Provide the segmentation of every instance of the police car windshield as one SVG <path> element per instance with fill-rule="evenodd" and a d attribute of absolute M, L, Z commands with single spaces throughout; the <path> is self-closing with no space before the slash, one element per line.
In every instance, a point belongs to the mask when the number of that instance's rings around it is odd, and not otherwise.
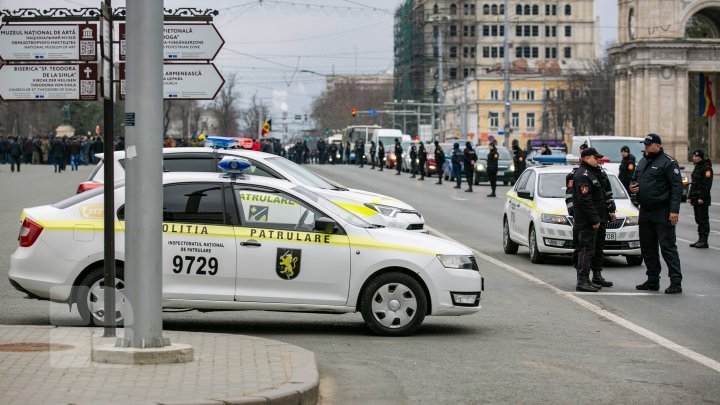
<path fill-rule="evenodd" d="M 622 140 L 602 139 L 600 140 L 592 139 L 591 146 L 598 150 L 598 152 L 608 158 L 611 162 L 618 163 L 622 161 L 621 148 L 624 146 L 628 146 L 630 150 L 630 153 L 634 155 L 638 160 L 643 156 L 644 146 L 637 140 Z"/>
<path fill-rule="evenodd" d="M 324 189 L 333 190 L 341 189 L 341 187 L 333 185 L 310 171 L 303 168 L 299 165 L 283 157 L 273 157 L 266 159 L 269 163 L 276 166 L 292 175 L 297 181 L 306 186 Z"/>
<path fill-rule="evenodd" d="M 293 187 L 293 190 L 301 194 L 310 200 L 321 206 L 324 210 L 329 211 L 351 224 L 358 227 L 367 228 L 373 227 L 373 226 L 359 217 L 340 207 L 323 197 L 312 191 L 301 186 Z"/>
<path fill-rule="evenodd" d="M 510 153 L 507 148 L 501 147 L 496 148 L 499 154 L 499 160 L 512 160 Z M 490 148 L 486 146 L 476 147 L 476 152 L 479 156 L 480 160 L 486 158 Z"/>
<path fill-rule="evenodd" d="M 539 175 L 538 194 L 539 196 L 545 198 L 565 198 L 565 190 L 566 192 L 565 181 L 566 173 L 545 173 Z M 628 199 L 628 195 L 616 176 L 608 173 L 613 194 L 615 200 Z"/>

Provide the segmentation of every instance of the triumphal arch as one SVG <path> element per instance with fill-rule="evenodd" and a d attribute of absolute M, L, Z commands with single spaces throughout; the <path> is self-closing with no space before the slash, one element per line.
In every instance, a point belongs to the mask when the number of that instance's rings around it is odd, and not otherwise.
<path fill-rule="evenodd" d="M 714 159 L 720 158 L 720 135 L 718 95 L 720 76 L 720 0 L 618 0 L 618 44 L 608 50 L 615 69 L 615 135 L 643 136 L 652 132 L 661 135 L 665 150 L 682 162 L 688 160 L 689 153 L 696 148 L 702 148 Z M 701 73 L 711 84 L 712 98 L 718 111 L 714 117 L 701 116 Z"/>

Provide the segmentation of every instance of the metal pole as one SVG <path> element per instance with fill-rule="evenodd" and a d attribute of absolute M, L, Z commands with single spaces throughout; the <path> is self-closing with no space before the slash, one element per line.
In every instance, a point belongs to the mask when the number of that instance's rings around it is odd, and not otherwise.
<path fill-rule="evenodd" d="M 103 147 L 104 157 L 104 182 L 106 186 L 104 190 L 104 290 L 104 308 L 105 314 L 104 321 L 104 337 L 116 337 L 115 280 L 116 276 L 115 257 L 115 240 L 114 223 L 115 219 L 114 198 L 114 113 L 113 106 L 114 102 L 113 65 L 112 29 L 113 25 L 111 0 L 105 0 L 103 6 L 104 24 L 109 24 L 109 38 L 103 37 L 103 41 L 110 41 L 109 51 L 107 57 L 110 64 L 110 81 L 109 98 L 104 98 L 103 102 L 104 114 L 103 120 L 104 132 L 104 143 Z M 104 83 L 109 82 L 104 79 Z"/>
<path fill-rule="evenodd" d="M 468 104 L 467 96 L 468 98 L 467 92 L 468 78 L 466 77 L 463 81 L 463 94 L 464 92 L 462 108 L 461 127 L 462 136 L 466 137 L 468 136 L 467 125 L 467 113 L 468 107 L 467 102 Z"/>
<path fill-rule="evenodd" d="M 444 21 L 441 19 L 438 25 L 439 34 L 438 37 L 438 98 L 440 105 L 440 114 L 439 118 L 440 124 L 440 137 L 444 143 L 445 139 L 445 98 L 443 84 L 444 77 L 443 72 L 443 48 L 444 26 Z"/>
<path fill-rule="evenodd" d="M 127 66 L 126 129 L 127 133 L 126 156 L 126 269 L 127 290 L 132 314 L 126 318 L 125 345 L 136 348 L 169 346 L 169 341 L 162 338 L 162 209 L 163 195 L 162 171 L 163 97 L 163 1 L 127 0 Z"/>
<path fill-rule="evenodd" d="M 433 140 L 439 140 L 439 137 L 436 137 L 435 134 L 435 114 L 434 103 L 435 102 L 431 103 L 431 113 L 430 117 L 431 121 L 431 126 L 433 134 Z"/>
<path fill-rule="evenodd" d="M 511 108 L 509 95 L 510 97 L 509 58 L 509 43 L 508 39 L 510 34 L 509 29 L 509 0 L 504 0 L 504 37 L 503 39 L 504 55 L 503 69 L 504 73 L 504 87 L 505 91 L 504 98 L 505 113 L 504 122 L 504 132 L 505 134 L 503 143 L 506 148 L 509 147 L 510 129 L 510 120 Z"/>
<path fill-rule="evenodd" d="M 407 133 L 406 126 L 407 122 L 406 107 L 405 103 L 403 103 L 403 133 L 405 134 Z"/>

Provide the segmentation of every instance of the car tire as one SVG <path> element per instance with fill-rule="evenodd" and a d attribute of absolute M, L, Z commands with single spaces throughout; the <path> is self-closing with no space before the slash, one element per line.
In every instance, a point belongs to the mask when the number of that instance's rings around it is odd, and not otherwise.
<path fill-rule="evenodd" d="M 369 282 L 363 291 L 360 302 L 361 313 L 366 324 L 371 331 L 381 336 L 406 336 L 415 332 L 421 325 L 426 315 L 427 309 L 427 299 L 425 291 L 418 281 L 406 274 L 395 272 L 391 272 L 378 275 Z"/>
<path fill-rule="evenodd" d="M 540 252 L 537 245 L 537 235 L 535 230 L 534 225 L 531 224 L 529 231 L 528 242 L 529 251 L 530 255 L 530 261 L 535 264 L 543 263 L 544 257 Z"/>
<path fill-rule="evenodd" d="M 75 302 L 77 305 L 79 313 L 85 326 L 104 326 L 104 315 L 103 311 L 104 303 L 104 295 L 102 290 L 104 283 L 104 271 L 103 266 L 92 270 L 85 276 L 77 287 L 75 293 Z M 122 266 L 116 266 L 116 326 L 122 326 L 125 314 L 128 310 L 129 302 L 125 293 L 124 272 Z"/>
<path fill-rule="evenodd" d="M 643 261 L 643 257 L 641 256 L 626 256 L 626 260 L 628 265 L 631 266 L 637 266 L 641 265 Z"/>
<path fill-rule="evenodd" d="M 506 217 L 503 222 L 503 247 L 504 253 L 515 255 L 518 251 L 519 245 L 511 240 L 510 236 L 509 225 Z"/>

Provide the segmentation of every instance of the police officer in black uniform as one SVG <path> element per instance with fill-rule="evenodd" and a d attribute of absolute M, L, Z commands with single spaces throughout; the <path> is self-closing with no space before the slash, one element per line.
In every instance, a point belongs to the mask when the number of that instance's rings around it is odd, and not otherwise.
<path fill-rule="evenodd" d="M 355 152 L 356 164 L 358 164 L 360 168 L 364 168 L 365 152 L 364 150 L 365 146 L 364 139 L 358 138 L 356 142 Z"/>
<path fill-rule="evenodd" d="M 459 143 L 455 142 L 453 145 L 453 148 L 451 158 L 451 162 L 452 166 L 453 174 L 455 178 L 456 184 L 453 188 L 457 189 L 461 188 L 462 169 L 463 159 L 463 154 L 459 147 Z"/>
<path fill-rule="evenodd" d="M 418 155 L 417 153 L 417 149 L 414 143 L 412 143 L 410 148 L 409 155 L 411 166 L 411 174 L 412 172 L 411 178 L 415 178 L 417 173 L 417 159 Z"/>
<path fill-rule="evenodd" d="M 374 141 L 371 141 L 370 152 L 369 150 L 371 162 L 371 169 L 373 169 L 374 171 L 376 164 L 376 146 Z"/>
<path fill-rule="evenodd" d="M 598 285 L 603 286 L 610 283 L 602 279 L 601 270 L 607 221 L 615 219 L 615 209 L 614 202 L 608 207 L 606 190 L 607 182 L 598 163 L 598 159 L 604 157 L 593 148 L 586 148 L 581 154 L 581 163 L 572 180 L 573 206 L 573 239 L 574 243 L 573 262 L 577 271 L 576 291 L 595 292 L 599 290 Z M 593 279 L 605 282 L 605 284 L 590 283 L 589 272 L 593 269 Z"/>
<path fill-rule="evenodd" d="M 696 223 L 698 226 L 698 233 L 699 237 L 697 242 L 690 244 L 690 247 L 701 248 L 708 248 L 708 237 L 710 232 L 709 215 L 709 208 L 711 204 L 711 196 L 710 192 L 713 184 L 713 174 L 712 165 L 709 159 L 705 159 L 705 155 L 703 150 L 698 149 L 693 154 L 692 158 L 695 166 L 691 178 L 691 184 L 688 197 L 688 203 L 692 204 Z"/>
<path fill-rule="evenodd" d="M 403 154 L 403 150 L 399 140 L 398 138 L 395 138 L 395 142 L 394 151 L 396 159 L 396 168 L 397 170 L 396 175 L 401 175 Z"/>
<path fill-rule="evenodd" d="M 419 143 L 418 152 L 419 168 L 421 176 L 418 180 L 423 180 L 425 179 L 426 171 L 426 165 L 428 153 L 425 147 L 423 142 L 422 141 Z"/>
<path fill-rule="evenodd" d="M 668 269 L 671 285 L 665 290 L 666 294 L 682 293 L 682 277 L 680 260 L 676 244 L 676 227 L 678 220 L 682 191 L 681 176 L 678 164 L 673 158 L 666 154 L 661 146 L 661 138 L 656 134 L 649 134 L 644 138 L 645 149 L 644 156 L 639 161 L 630 186 L 630 192 L 636 195 L 634 201 L 639 207 L 639 225 L 641 250 L 647 269 L 646 274 L 648 278 L 644 283 L 636 286 L 638 290 L 658 291 L 661 268 L 658 250 L 659 246 Z"/>
<path fill-rule="evenodd" d="M 495 143 L 493 142 L 488 144 L 489 150 L 487 157 L 487 171 L 490 184 L 492 192 L 486 196 L 488 197 L 496 197 L 496 193 L 497 177 L 498 168 L 499 152 L 497 151 Z"/>
<path fill-rule="evenodd" d="M 518 144 L 513 144 L 512 148 L 514 154 L 513 158 L 514 168 L 514 173 L 515 181 L 517 181 L 522 173 L 526 167 L 526 162 L 525 160 L 526 156 L 524 151 L 520 148 Z"/>
<path fill-rule="evenodd" d="M 465 148 L 463 152 L 463 160 L 464 170 L 466 178 L 468 185 L 468 189 L 464 190 L 467 192 L 472 192 L 474 174 L 475 168 L 475 164 L 477 161 L 477 155 L 472 146 L 471 142 L 467 141 Z"/>
<path fill-rule="evenodd" d="M 384 146 L 382 141 L 378 141 L 377 158 L 378 156 L 379 171 L 383 171 L 385 163 L 385 151 Z"/>
<path fill-rule="evenodd" d="M 440 148 L 439 143 L 437 140 L 434 142 L 435 146 L 434 155 L 436 167 L 436 172 L 438 175 L 438 181 L 434 184 L 442 184 L 443 176 L 443 172 L 445 161 L 445 154 L 441 147 Z"/>
<path fill-rule="evenodd" d="M 631 154 L 628 146 L 623 146 L 621 149 L 622 160 L 619 167 L 619 179 L 625 188 L 625 189 L 629 191 L 629 187 L 633 174 L 635 170 L 636 162 L 636 157 Z"/>

